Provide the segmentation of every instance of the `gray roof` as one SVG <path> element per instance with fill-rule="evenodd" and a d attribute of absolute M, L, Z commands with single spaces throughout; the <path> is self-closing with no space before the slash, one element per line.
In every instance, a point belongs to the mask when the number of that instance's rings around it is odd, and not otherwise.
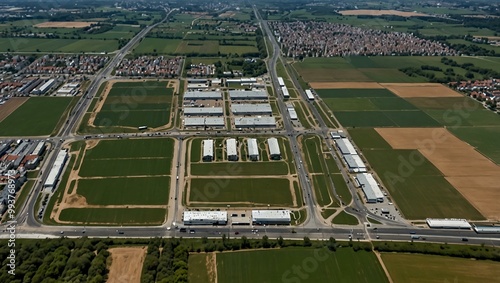
<path fill-rule="evenodd" d="M 218 127 L 222 127 L 225 125 L 223 117 L 209 117 L 205 118 L 195 117 L 188 117 L 184 118 L 184 126 L 187 127 L 208 126 Z"/>
<path fill-rule="evenodd" d="M 274 117 L 238 117 L 240 118 L 235 118 L 235 125 L 237 128 L 244 127 L 265 127 L 276 126 L 276 121 Z"/>
<path fill-rule="evenodd" d="M 255 90 L 248 91 L 236 90 L 229 90 L 229 95 L 232 100 L 238 99 L 242 100 L 247 99 L 254 99 L 263 100 L 268 98 L 268 95 L 266 91 L 260 90 L 259 91 Z"/>
<path fill-rule="evenodd" d="M 227 155 L 229 156 L 233 156 L 237 155 L 237 148 L 236 139 L 232 138 L 226 140 L 226 147 Z"/>
<path fill-rule="evenodd" d="M 341 138 L 343 139 L 338 139 L 335 141 L 338 147 L 343 155 L 350 154 L 357 154 L 357 153 L 354 147 L 350 141 L 346 138 Z"/>
<path fill-rule="evenodd" d="M 189 100 L 208 99 L 222 99 L 222 95 L 221 92 L 215 91 L 189 91 L 184 93 L 183 98 L 185 100 Z"/>
<path fill-rule="evenodd" d="M 233 104 L 231 105 L 231 109 L 232 113 L 236 115 L 240 114 L 244 114 L 248 113 L 253 114 L 270 114 L 272 113 L 272 109 L 270 104 L 268 103 L 261 103 L 259 104 Z"/>
<path fill-rule="evenodd" d="M 362 189 L 367 199 L 383 199 L 384 196 L 378 185 L 376 181 L 371 174 L 367 173 L 359 173 L 361 174 L 356 174 L 356 178 Z"/>
<path fill-rule="evenodd" d="M 259 152 L 257 142 L 258 141 L 254 138 L 249 138 L 248 140 L 247 138 L 248 155 L 251 156 L 255 156 L 253 155 L 259 156 Z"/>
<path fill-rule="evenodd" d="M 366 166 L 362 160 L 359 155 L 355 154 L 357 155 L 344 155 L 343 157 L 347 164 L 349 168 L 354 169 L 355 172 L 366 172 Z"/>
<path fill-rule="evenodd" d="M 277 139 L 273 137 L 274 138 L 270 138 L 267 140 L 269 148 L 270 155 L 281 155 L 280 149 L 279 146 L 278 141 Z"/>
<path fill-rule="evenodd" d="M 221 107 L 184 107 L 183 112 L 184 110 L 184 115 L 223 115 L 223 108 Z"/>

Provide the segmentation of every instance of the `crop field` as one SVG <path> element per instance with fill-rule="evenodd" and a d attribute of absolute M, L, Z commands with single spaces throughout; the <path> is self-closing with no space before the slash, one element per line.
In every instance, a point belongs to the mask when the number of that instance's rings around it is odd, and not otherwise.
<path fill-rule="evenodd" d="M 193 178 L 190 183 L 189 194 L 189 200 L 192 202 L 215 203 L 224 204 L 236 203 L 239 205 L 250 205 L 254 204 L 259 205 L 283 206 L 290 207 L 294 206 L 294 198 L 292 195 L 291 184 L 290 180 L 282 178 L 266 178 L 227 178 L 221 179 L 199 178 Z"/>
<path fill-rule="evenodd" d="M 439 283 L 444 282 L 491 282 L 493 278 L 500 278 L 500 263 L 492 261 L 482 260 L 477 260 L 431 255 L 389 253 L 382 253 L 381 257 L 394 283 L 419 282 Z"/>
<path fill-rule="evenodd" d="M 125 129 L 132 130 L 136 130 L 140 126 L 147 126 L 152 128 L 163 127 L 167 127 L 170 123 L 173 94 L 173 88 L 167 88 L 167 82 L 163 81 L 159 82 L 155 81 L 147 81 L 145 82 L 116 82 L 108 87 L 108 91 L 103 94 L 104 101 L 96 105 L 96 113 L 92 114 L 89 121 L 85 121 L 91 129 L 97 127 L 106 131 L 121 130 Z"/>
<path fill-rule="evenodd" d="M 144 38 L 140 43 L 134 50 L 134 54 L 154 53 L 163 54 L 174 54 L 182 40 L 178 39 L 173 39 L 151 38 Z"/>
<path fill-rule="evenodd" d="M 110 52 L 116 50 L 118 47 L 118 41 L 116 40 L 83 39 L 56 39 L 34 38 L 0 38 L 0 52 Z"/>
<path fill-rule="evenodd" d="M 375 255 L 370 252 L 361 251 L 355 252 L 349 248 L 338 249 L 335 253 L 325 250 L 320 250 L 301 248 L 284 248 L 286 249 L 250 251 L 220 253 L 216 254 L 217 264 L 217 278 L 219 283 L 240 282 L 240 283 L 261 282 L 324 282 L 326 277 L 330 282 L 366 282 L 375 283 L 388 281 Z M 299 274 L 294 272 L 293 266 L 299 266 L 303 272 Z M 307 272 L 312 265 L 313 260 L 315 268 L 312 272 Z"/>
<path fill-rule="evenodd" d="M 498 165 L 500 165 L 500 149 L 498 146 L 500 143 L 500 127 L 459 127 L 455 128 L 449 128 L 450 131 L 459 138 L 474 147 L 480 152 Z"/>
<path fill-rule="evenodd" d="M 219 42 L 217 41 L 210 40 L 198 41 L 192 40 L 194 41 L 182 41 L 177 48 L 176 53 L 183 54 L 195 53 L 206 54 L 213 54 L 217 55 L 217 54 L 219 50 Z"/>
<path fill-rule="evenodd" d="M 58 222 L 85 224 L 89 223 L 100 224 L 104 223 L 121 224 L 132 224 L 161 223 L 165 215 L 165 209 L 168 203 L 169 190 L 171 182 L 170 172 L 174 149 L 174 140 L 167 138 L 157 139 L 134 139 L 90 141 L 79 143 L 72 149 L 72 154 L 80 154 L 84 158 L 78 158 L 76 165 L 67 168 L 68 179 L 60 184 L 59 189 L 64 192 L 61 200 L 52 211 L 51 218 Z M 118 213 L 127 209 L 133 209 L 140 214 L 129 219 Z M 149 215 L 153 216 L 151 219 L 145 218 Z M 113 222 L 114 218 L 118 222 Z"/>
<path fill-rule="evenodd" d="M 63 115 L 68 110 L 68 106 L 73 99 L 74 98 L 58 97 L 31 97 L 7 117 L 0 122 L 0 136 L 36 136 L 49 135 L 54 132 L 56 127 L 60 121 L 64 118 Z M 34 127 L 34 123 L 36 123 L 36 127 Z"/>
<path fill-rule="evenodd" d="M 232 162 L 202 163 L 191 164 L 191 174 L 199 176 L 245 176 L 252 175 L 256 176 L 263 175 L 285 175 L 289 174 L 289 170 L 287 162 L 283 161 L 255 162 L 252 162 Z"/>
<path fill-rule="evenodd" d="M 397 96 L 389 90 L 382 88 L 365 88 L 361 89 L 351 88 L 353 89 L 345 88 L 337 88 L 335 89 L 321 89 L 315 90 L 318 94 L 323 100 L 337 98 L 337 99 L 344 98 L 396 98 Z M 357 83 L 352 83 L 353 88 Z"/>
<path fill-rule="evenodd" d="M 335 115 L 341 124 L 345 127 L 433 127 L 440 126 L 440 124 L 424 112 L 419 110 L 413 111 L 343 111 L 335 112 Z"/>

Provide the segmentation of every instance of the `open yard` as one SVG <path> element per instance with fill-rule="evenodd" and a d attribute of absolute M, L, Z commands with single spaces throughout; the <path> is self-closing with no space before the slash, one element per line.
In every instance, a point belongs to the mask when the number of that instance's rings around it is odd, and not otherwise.
<path fill-rule="evenodd" d="M 35 24 L 34 27 L 41 28 L 81 28 L 91 26 L 92 24 L 96 24 L 98 22 L 80 22 L 76 21 L 66 22 L 58 21 L 56 22 L 46 22 Z"/>
<path fill-rule="evenodd" d="M 140 281 L 143 263 L 146 255 L 147 249 L 146 247 L 121 247 L 117 248 L 112 248 L 108 250 L 111 254 L 111 265 L 109 268 L 108 280 L 106 281 L 109 283 L 120 283 L 124 282 L 131 283 L 140 283 Z"/>
<path fill-rule="evenodd" d="M 325 249 L 291 248 L 274 250 L 244 251 L 220 253 L 216 254 L 217 262 L 217 278 L 219 283 L 228 283 L 237 282 L 241 283 L 268 282 L 324 282 L 327 277 L 329 282 L 364 282 L 375 283 L 388 281 L 375 255 L 370 252 L 361 251 L 355 252 L 349 248 L 338 249 L 335 253 Z M 297 273 L 294 267 L 301 268 L 301 272 Z"/>
<path fill-rule="evenodd" d="M 64 114 L 73 98 L 59 97 L 31 97 L 7 117 L 0 122 L 0 136 L 36 136 L 49 135 L 53 133 L 59 121 L 63 119 Z"/>
<path fill-rule="evenodd" d="M 12 113 L 30 98 L 26 97 L 14 97 L 12 98 L 11 98 L 7 101 L 4 104 L 0 105 L 0 122 L 10 115 Z"/>

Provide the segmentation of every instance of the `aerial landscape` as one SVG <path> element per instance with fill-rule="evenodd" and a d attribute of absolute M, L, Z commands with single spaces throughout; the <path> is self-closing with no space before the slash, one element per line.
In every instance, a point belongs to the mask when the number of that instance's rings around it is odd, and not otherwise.
<path fill-rule="evenodd" d="M 270 282 L 500 282 L 500 2 L 495 0 L 421 1 L 289 0 L 216 2 L 204 0 L 176 1 L 49 0 L 45 1 L 0 0 L 0 251 L 0 282 L 110 282 L 114 283 L 185 282 L 201 283 Z"/>

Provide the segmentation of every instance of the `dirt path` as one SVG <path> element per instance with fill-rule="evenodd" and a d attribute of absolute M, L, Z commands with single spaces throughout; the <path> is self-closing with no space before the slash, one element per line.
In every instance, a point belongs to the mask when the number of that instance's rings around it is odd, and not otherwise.
<path fill-rule="evenodd" d="M 121 247 L 119 248 L 112 248 L 108 250 L 111 254 L 112 263 L 109 269 L 109 273 L 107 283 L 140 283 L 141 274 L 144 260 L 146 255 L 147 247 Z"/>
<path fill-rule="evenodd" d="M 383 261 L 379 252 L 375 251 L 373 251 L 375 254 L 381 266 L 384 271 L 385 274 L 388 279 L 389 283 L 393 283 L 393 281 Z"/>
<path fill-rule="evenodd" d="M 2 121 L 11 114 L 29 99 L 28 97 L 14 97 L 16 98 L 11 98 L 2 105 L 0 105 L 0 122 Z"/>
<path fill-rule="evenodd" d="M 218 281 L 217 275 L 217 271 L 216 254 L 214 253 L 210 253 L 206 256 L 206 260 L 207 270 L 209 278 L 208 278 L 210 283 L 217 283 Z"/>

